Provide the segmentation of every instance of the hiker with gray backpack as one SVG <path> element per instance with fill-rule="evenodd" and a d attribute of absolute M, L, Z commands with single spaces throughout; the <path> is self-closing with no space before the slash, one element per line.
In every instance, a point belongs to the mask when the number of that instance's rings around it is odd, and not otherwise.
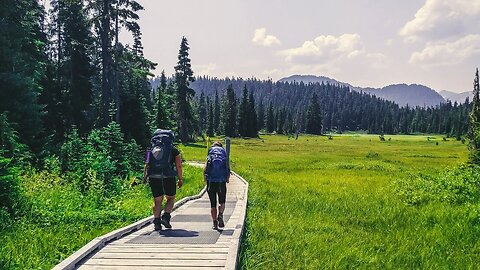
<path fill-rule="evenodd" d="M 154 198 L 153 214 L 154 216 L 154 228 L 156 232 L 162 230 L 162 225 L 169 229 L 173 227 L 170 225 L 171 214 L 175 201 L 176 187 L 176 177 L 178 177 L 178 188 L 181 188 L 183 183 L 182 178 L 182 161 L 179 150 L 173 145 L 174 139 L 174 133 L 170 130 L 157 129 L 151 139 L 151 147 L 147 149 L 144 176 L 144 180 L 148 179 L 152 194 Z M 162 204 L 164 196 L 166 197 L 166 202 L 164 211 L 162 216 Z"/>
<path fill-rule="evenodd" d="M 204 178 L 207 185 L 207 190 L 211 206 L 211 215 L 213 223 L 213 229 L 216 230 L 225 226 L 223 217 L 224 209 L 225 211 L 226 194 L 227 188 L 225 184 L 229 182 L 230 172 L 229 164 L 227 154 L 225 150 L 220 142 L 214 142 L 209 150 L 206 163 L 204 167 Z M 217 195 L 218 197 L 218 213 L 217 210 Z"/>

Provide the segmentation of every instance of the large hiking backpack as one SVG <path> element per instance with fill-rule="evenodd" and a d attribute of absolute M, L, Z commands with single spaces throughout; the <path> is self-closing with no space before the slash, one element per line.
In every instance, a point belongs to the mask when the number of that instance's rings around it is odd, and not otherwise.
<path fill-rule="evenodd" d="M 176 173 L 173 167 L 172 160 L 172 154 L 174 138 L 174 133 L 170 130 L 165 130 L 157 129 L 153 135 L 151 139 L 151 145 L 150 154 L 148 175 L 154 175 L 159 176 L 164 178 L 169 177 L 174 177 Z"/>
<path fill-rule="evenodd" d="M 227 155 L 225 151 L 222 147 L 215 146 L 210 148 L 207 158 L 206 176 L 208 181 L 213 182 L 225 182 L 230 172 L 229 171 L 227 161 Z"/>

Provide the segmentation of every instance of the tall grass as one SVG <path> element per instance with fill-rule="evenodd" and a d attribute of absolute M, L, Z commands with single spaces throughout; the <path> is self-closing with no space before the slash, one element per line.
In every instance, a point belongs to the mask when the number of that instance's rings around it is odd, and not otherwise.
<path fill-rule="evenodd" d="M 450 200 L 423 200 L 416 204 L 411 202 L 411 198 L 419 195 L 408 188 L 428 180 L 420 175 L 426 175 L 434 179 L 440 178 L 447 168 L 454 168 L 467 160 L 466 146 L 456 141 L 445 141 L 439 136 L 385 136 L 386 141 L 380 141 L 378 136 L 350 134 L 336 137 L 329 141 L 326 137 L 302 136 L 297 140 L 283 136 L 272 136 L 264 135 L 259 139 L 232 141 L 232 162 L 234 169 L 248 180 L 250 185 L 246 232 L 241 257 L 241 266 L 245 269 L 384 269 L 466 269 L 476 268 L 480 259 L 480 206 L 475 198 L 465 203 L 454 203 Z M 189 147 L 183 147 L 184 157 L 192 159 L 204 159 L 205 149 Z M 423 193 L 435 192 L 424 188 Z M 417 176 L 416 182 L 409 181 Z M 459 185 L 452 184 L 453 189 Z"/>
<path fill-rule="evenodd" d="M 151 215 L 152 196 L 148 185 L 139 185 L 131 188 L 129 179 L 120 180 L 121 190 L 115 195 L 109 197 L 97 193 L 93 190 L 87 194 L 80 192 L 77 187 L 63 180 L 59 175 L 46 171 L 33 171 L 25 175 L 22 184 L 28 204 L 28 211 L 24 216 L 10 224 L 0 232 L 0 269 L 50 269 L 64 259 L 96 237 L 129 224 L 140 219 Z M 184 166 L 184 186 L 176 192 L 178 199 L 198 193 L 203 186 L 203 179 L 201 169 L 189 166 Z"/>

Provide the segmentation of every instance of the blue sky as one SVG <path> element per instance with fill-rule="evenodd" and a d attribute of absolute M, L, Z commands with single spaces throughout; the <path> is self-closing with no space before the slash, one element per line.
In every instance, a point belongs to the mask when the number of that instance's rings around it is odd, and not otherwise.
<path fill-rule="evenodd" d="M 168 75 L 173 73 L 181 37 L 186 36 L 190 42 L 192 64 L 196 75 L 255 77 L 262 79 L 271 78 L 275 80 L 294 74 L 324 75 L 359 86 L 379 87 L 396 83 L 420 83 L 438 90 L 448 90 L 458 92 L 471 90 L 475 68 L 480 65 L 480 0 L 339 0 L 335 1 L 317 0 L 190 0 L 176 1 L 138 0 L 146 8 L 141 14 L 141 24 L 146 57 L 158 63 L 157 75 L 164 69 Z"/>

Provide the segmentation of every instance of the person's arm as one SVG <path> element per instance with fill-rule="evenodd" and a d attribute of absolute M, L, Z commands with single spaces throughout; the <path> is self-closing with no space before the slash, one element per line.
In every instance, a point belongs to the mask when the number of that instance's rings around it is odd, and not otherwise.
<path fill-rule="evenodd" d="M 227 172 L 226 183 L 229 183 L 230 175 L 231 177 L 231 172 L 230 167 L 228 162 L 227 168 Z"/>
<path fill-rule="evenodd" d="M 150 152 L 148 148 L 147 147 L 146 153 L 146 157 L 145 161 L 144 168 L 143 183 L 147 183 L 148 179 L 148 173 L 150 157 Z"/>
<path fill-rule="evenodd" d="M 182 171 L 182 161 L 181 156 L 180 154 L 175 157 L 175 162 L 177 170 L 178 180 L 178 188 L 181 188 L 183 184 Z"/>
<path fill-rule="evenodd" d="M 206 171 L 207 167 L 207 163 L 205 163 L 205 165 L 203 167 L 203 175 L 205 183 L 207 182 Z"/>

